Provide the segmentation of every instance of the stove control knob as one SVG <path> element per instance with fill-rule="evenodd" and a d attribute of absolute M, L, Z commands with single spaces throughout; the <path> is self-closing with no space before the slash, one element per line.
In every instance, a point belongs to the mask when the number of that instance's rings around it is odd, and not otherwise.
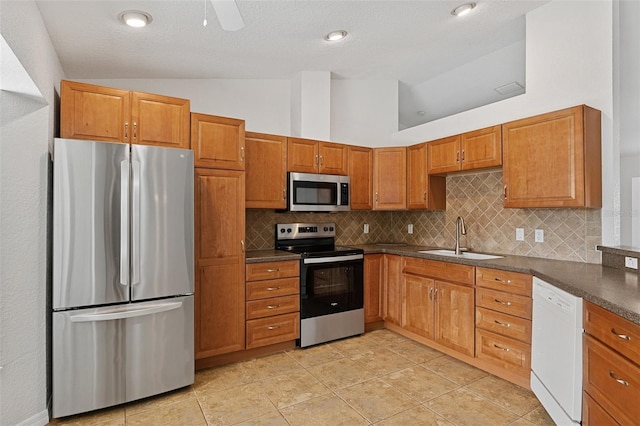
<path fill-rule="evenodd" d="M 324 231 L 326 232 L 330 229 L 328 227 L 324 227 Z"/>
<path fill-rule="evenodd" d="M 283 228 L 281 228 L 280 231 L 281 233 L 285 233 L 285 229 Z"/>
<path fill-rule="evenodd" d="M 291 233 L 292 231 L 292 229 L 291 228 L 287 228 L 287 233 Z"/>
<path fill-rule="evenodd" d="M 330 228 L 330 231 L 334 231 L 334 227 L 332 225 Z"/>

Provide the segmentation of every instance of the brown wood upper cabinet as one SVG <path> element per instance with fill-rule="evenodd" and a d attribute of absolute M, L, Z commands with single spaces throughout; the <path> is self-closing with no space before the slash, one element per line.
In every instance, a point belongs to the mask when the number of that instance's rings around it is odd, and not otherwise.
<path fill-rule="evenodd" d="M 191 113 L 191 147 L 194 151 L 194 161 L 195 167 L 200 167 L 233 170 L 245 170 L 245 124 L 244 120 L 197 113 Z"/>
<path fill-rule="evenodd" d="M 427 143 L 407 147 L 407 206 L 409 210 L 422 209 L 442 210 L 446 209 L 446 178 L 442 176 L 429 176 L 427 172 Z"/>
<path fill-rule="evenodd" d="M 501 125 L 490 127 L 433 141 L 427 143 L 428 151 L 428 174 L 443 174 L 460 171 L 477 169 L 500 166 L 502 161 Z"/>
<path fill-rule="evenodd" d="M 339 175 L 348 175 L 348 146 L 342 144 L 290 137 L 288 140 L 288 156 L 287 171 L 293 172 L 312 173 L 319 173 Z"/>
<path fill-rule="evenodd" d="M 246 208 L 286 209 L 286 201 L 287 138 L 283 136 L 250 132 L 245 132 L 246 158 L 245 164 L 246 176 Z"/>
<path fill-rule="evenodd" d="M 60 137 L 65 138 L 120 142 L 189 149 L 189 128 L 190 100 L 140 92 L 134 92 L 83 83 L 61 80 Z"/>
<path fill-rule="evenodd" d="M 524 208 L 535 207 L 583 207 L 600 208 L 602 204 L 601 198 L 601 112 L 584 105 L 573 107 L 503 124 L 504 168 L 503 172 L 504 194 L 504 206 Z"/>
<path fill-rule="evenodd" d="M 374 210 L 404 210 L 407 206 L 407 195 L 406 191 L 407 177 L 406 171 L 407 169 L 407 151 L 406 147 L 393 147 L 389 148 L 374 148 L 374 177 L 373 181 L 374 195 Z"/>
<path fill-rule="evenodd" d="M 348 163 L 348 167 L 350 179 L 350 205 L 352 210 L 373 210 L 373 149 L 371 148 L 356 146 L 349 146 Z"/>

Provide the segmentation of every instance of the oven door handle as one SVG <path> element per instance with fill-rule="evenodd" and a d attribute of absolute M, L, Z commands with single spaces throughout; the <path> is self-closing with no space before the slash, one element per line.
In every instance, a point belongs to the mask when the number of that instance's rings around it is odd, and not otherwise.
<path fill-rule="evenodd" d="M 307 258 L 303 259 L 303 264 L 315 264 L 330 263 L 350 261 L 355 260 L 359 260 L 364 258 L 363 254 L 354 254 L 356 255 L 333 256 L 329 257 L 313 258 Z"/>

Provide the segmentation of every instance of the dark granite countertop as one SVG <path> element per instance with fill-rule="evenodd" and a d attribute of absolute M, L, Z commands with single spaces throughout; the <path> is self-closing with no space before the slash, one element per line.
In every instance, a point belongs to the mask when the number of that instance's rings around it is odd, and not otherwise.
<path fill-rule="evenodd" d="M 354 246 L 365 250 L 365 254 L 384 253 L 457 263 L 531 274 L 557 287 L 611 311 L 635 323 L 640 325 L 640 274 L 595 264 L 510 255 L 499 259 L 483 260 L 471 260 L 421 253 L 419 251 L 439 248 L 433 247 L 402 245 L 382 245 L 369 244 Z M 292 260 L 299 259 L 299 255 L 273 250 L 247 251 L 247 263 L 281 260 Z"/>

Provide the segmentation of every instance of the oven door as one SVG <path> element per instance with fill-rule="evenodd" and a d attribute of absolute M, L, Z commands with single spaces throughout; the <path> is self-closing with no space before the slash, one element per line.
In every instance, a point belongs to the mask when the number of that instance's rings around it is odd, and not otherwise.
<path fill-rule="evenodd" d="M 301 319 L 316 317 L 363 308 L 363 254 L 347 255 L 316 258 L 306 258 L 301 260 Z"/>

